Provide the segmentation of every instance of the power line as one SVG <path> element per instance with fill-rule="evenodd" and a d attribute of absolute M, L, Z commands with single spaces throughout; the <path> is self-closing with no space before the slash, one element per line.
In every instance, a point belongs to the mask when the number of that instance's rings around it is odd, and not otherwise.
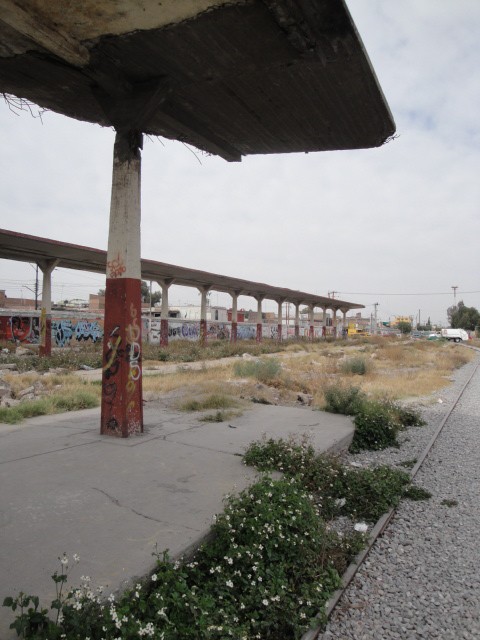
<path fill-rule="evenodd" d="M 451 291 L 447 292 L 443 292 L 405 293 L 389 293 L 367 292 L 345 292 L 336 292 L 342 295 L 354 295 L 389 296 L 444 296 L 442 295 L 448 296 L 452 295 Z M 475 294 L 480 293 L 480 291 L 459 291 L 456 295 L 469 294 Z"/>

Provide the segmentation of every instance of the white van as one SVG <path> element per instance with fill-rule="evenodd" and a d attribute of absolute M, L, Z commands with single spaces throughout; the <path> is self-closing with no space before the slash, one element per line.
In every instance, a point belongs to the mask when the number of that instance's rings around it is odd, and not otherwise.
<path fill-rule="evenodd" d="M 469 337 L 468 333 L 464 330 L 459 328 L 456 329 L 450 328 L 446 329 L 442 329 L 441 332 L 442 337 L 446 338 L 447 340 L 457 342 L 464 341 L 468 341 Z"/>

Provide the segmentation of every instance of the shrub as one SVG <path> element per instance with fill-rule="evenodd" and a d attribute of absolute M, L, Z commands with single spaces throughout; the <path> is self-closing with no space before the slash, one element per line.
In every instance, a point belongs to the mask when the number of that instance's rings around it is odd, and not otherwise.
<path fill-rule="evenodd" d="M 354 415 L 359 412 L 367 396 L 357 387 L 352 386 L 331 385 L 324 390 L 325 402 L 324 410 L 328 412 L 337 413 L 347 415 Z"/>
<path fill-rule="evenodd" d="M 342 362 L 341 366 L 341 370 L 344 374 L 361 375 L 365 375 L 370 371 L 372 367 L 371 362 L 367 358 L 358 356 L 356 357 L 348 358 Z"/>
<path fill-rule="evenodd" d="M 360 412 L 356 415 L 354 420 L 355 426 L 354 436 L 351 444 L 349 448 L 350 452 L 355 453 L 365 449 L 372 450 L 378 450 L 393 446 L 399 447 L 397 436 L 401 426 L 399 422 L 391 408 L 388 404 L 376 401 L 369 401 L 364 403 Z"/>
<path fill-rule="evenodd" d="M 352 517 L 368 520 L 374 522 L 391 508 L 397 506 L 406 488 L 410 482 L 410 476 L 405 472 L 385 466 L 381 466 L 370 469 L 348 470 L 343 482 L 343 496 L 346 501 L 343 510 Z"/>
<path fill-rule="evenodd" d="M 190 412 L 197 411 L 201 411 L 215 409 L 219 410 L 237 406 L 237 404 L 234 399 L 228 396 L 220 394 L 212 394 L 201 400 L 194 399 L 184 402 L 180 407 L 181 410 Z"/>
<path fill-rule="evenodd" d="M 384 466 L 373 468 L 352 469 L 341 464 L 337 459 L 323 454 L 317 455 L 307 441 L 262 439 L 250 445 L 244 457 L 244 462 L 260 470 L 275 470 L 283 472 L 286 476 L 294 478 L 307 490 L 315 494 L 322 517 L 328 519 L 341 515 L 375 521 L 390 508 L 397 505 L 405 488 L 410 482 L 410 476 L 403 471 Z"/>
<path fill-rule="evenodd" d="M 264 359 L 242 361 L 234 364 L 234 374 L 239 377 L 252 377 L 256 379 L 260 382 L 268 384 L 278 377 L 282 369 L 279 361 L 275 358 L 262 358 Z"/>

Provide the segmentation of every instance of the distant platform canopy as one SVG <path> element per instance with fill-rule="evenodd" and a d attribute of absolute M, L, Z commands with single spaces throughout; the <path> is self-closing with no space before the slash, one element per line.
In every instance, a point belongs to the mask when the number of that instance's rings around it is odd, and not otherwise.
<path fill-rule="evenodd" d="M 347 312 L 353 309 L 362 309 L 365 305 L 305 292 L 208 272 L 146 259 L 141 259 L 141 276 L 147 280 L 203 289 L 214 290 L 231 294 L 265 298 L 300 304 L 316 306 Z M 105 274 L 107 266 L 107 252 L 99 249 L 61 242 L 50 239 L 18 233 L 0 228 L 0 259 L 34 262 L 40 265 L 52 260 L 60 268 L 66 268 Z"/>
<path fill-rule="evenodd" d="M 355 149 L 381 146 L 395 131 L 395 124 L 358 33 L 343 0 L 153 0 L 84 0 L 72 3 L 62 0 L 0 0 L 0 92 L 28 100 L 42 107 L 76 119 L 113 127 L 118 131 L 136 131 L 178 140 L 234 162 L 244 155 Z"/>

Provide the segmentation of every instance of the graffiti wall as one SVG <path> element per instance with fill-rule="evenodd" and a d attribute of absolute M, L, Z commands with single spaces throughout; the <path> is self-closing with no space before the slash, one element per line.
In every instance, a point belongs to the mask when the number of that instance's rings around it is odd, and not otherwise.
<path fill-rule="evenodd" d="M 91 321 L 89 320 L 64 319 L 52 318 L 52 346 L 63 347 L 69 346 L 73 342 L 88 342 L 95 343 L 100 341 L 103 337 L 103 319 L 99 319 Z"/>
<path fill-rule="evenodd" d="M 66 347 L 79 342 L 83 343 L 87 342 L 94 343 L 101 341 L 103 337 L 103 317 L 87 318 L 83 317 L 74 318 L 66 314 L 61 317 L 53 313 L 51 322 L 52 330 L 52 347 Z M 40 344 L 40 319 L 38 314 L 25 315 L 0 315 L 0 340 L 3 340 L 26 344 Z"/>
<path fill-rule="evenodd" d="M 98 316 L 84 317 L 74 317 L 67 313 L 54 312 L 52 316 L 52 346 L 58 348 L 73 346 L 78 343 L 97 343 L 103 341 L 104 325 L 103 317 Z M 29 344 L 39 344 L 40 340 L 39 314 L 30 313 L 29 315 L 0 315 L 0 340 Z M 189 320 L 169 319 L 168 330 L 168 340 L 184 340 L 197 341 L 200 337 L 200 322 L 196 320 Z M 154 317 L 151 322 L 149 316 L 144 316 L 139 323 L 142 336 L 148 337 L 148 341 L 152 344 L 160 344 L 160 318 Z M 207 340 L 231 340 L 231 322 L 207 321 Z M 256 323 L 237 323 L 237 340 L 256 340 Z M 278 339 L 278 324 L 262 324 L 262 338 L 267 339 Z M 282 337 L 295 338 L 295 330 L 293 326 L 288 327 L 283 324 Z M 299 336 L 309 338 L 309 326 L 305 325 L 299 328 Z M 322 338 L 322 328 L 315 326 L 315 338 Z M 333 334 L 332 328 L 327 326 L 327 335 Z"/>
<path fill-rule="evenodd" d="M 5 316 L 0 316 L 0 339 L 3 340 L 29 344 L 39 344 L 40 339 L 39 320 L 39 316 L 7 315 Z"/>

